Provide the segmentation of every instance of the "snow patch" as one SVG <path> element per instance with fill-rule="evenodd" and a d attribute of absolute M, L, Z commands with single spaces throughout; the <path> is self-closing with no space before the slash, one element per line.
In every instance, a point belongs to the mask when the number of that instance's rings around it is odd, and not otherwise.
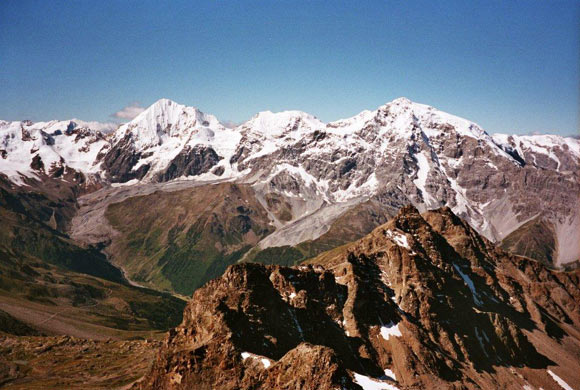
<path fill-rule="evenodd" d="M 262 357 L 261 361 L 263 365 L 266 369 L 270 367 L 271 363 L 269 359 L 263 358 Z"/>
<path fill-rule="evenodd" d="M 463 280 L 470 290 L 472 294 L 474 301 L 476 304 L 481 306 L 483 303 L 479 297 L 475 288 L 475 286 L 473 282 L 470 277 L 466 274 L 462 272 L 458 265 L 454 264 L 452 265 L 455 269 L 460 275 Z"/>
<path fill-rule="evenodd" d="M 130 186 L 134 185 L 139 184 L 139 180 L 137 179 L 133 179 L 123 183 L 112 183 L 111 186 L 114 187 L 121 187 Z"/>
<path fill-rule="evenodd" d="M 271 366 L 272 362 L 271 360 L 265 357 L 247 352 L 242 352 L 241 355 L 243 361 L 250 358 L 253 359 L 258 359 L 261 363 L 265 369 L 267 369 Z"/>
<path fill-rule="evenodd" d="M 382 382 L 361 374 L 354 372 L 354 381 L 364 389 L 362 390 L 399 390 L 399 388 L 391 384 Z"/>
<path fill-rule="evenodd" d="M 411 249 L 408 242 L 407 238 L 404 234 L 397 232 L 392 231 L 387 229 L 386 234 L 389 238 L 390 238 L 395 241 L 396 244 L 400 246 L 410 250 Z"/>
<path fill-rule="evenodd" d="M 387 379 L 392 379 L 390 380 L 396 381 L 396 376 L 392 370 L 390 369 L 385 369 L 384 372 Z"/>
<path fill-rule="evenodd" d="M 439 202 L 434 198 L 432 197 L 425 187 L 428 176 L 430 170 L 430 166 L 428 160 L 423 151 L 415 155 L 418 164 L 417 179 L 413 180 L 413 182 L 417 188 L 421 191 L 423 199 L 425 204 L 428 208 L 436 206 Z"/>
<path fill-rule="evenodd" d="M 566 382 L 553 372 L 552 371 L 548 369 L 547 371 L 554 380 L 555 381 L 565 390 L 574 390 L 571 386 L 566 383 Z"/>
<path fill-rule="evenodd" d="M 380 331 L 381 336 L 386 340 L 389 340 L 390 337 L 400 337 L 403 335 L 402 334 L 399 327 L 399 323 L 395 324 L 391 321 L 389 324 L 381 326 Z"/>

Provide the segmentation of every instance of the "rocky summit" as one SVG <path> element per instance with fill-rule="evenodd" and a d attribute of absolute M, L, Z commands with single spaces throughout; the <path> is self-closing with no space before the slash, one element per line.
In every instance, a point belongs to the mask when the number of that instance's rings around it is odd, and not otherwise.
<path fill-rule="evenodd" d="M 401 209 L 395 217 L 358 241 L 324 253 L 302 265 L 293 267 L 253 264 L 231 265 L 222 276 L 209 282 L 195 292 L 184 312 L 183 323 L 169 332 L 149 373 L 133 388 L 138 389 L 497 389 L 567 389 L 580 383 L 578 366 L 580 346 L 580 271 L 558 272 L 527 258 L 511 255 L 496 247 L 446 207 L 420 214 L 416 208 L 409 206 Z"/>

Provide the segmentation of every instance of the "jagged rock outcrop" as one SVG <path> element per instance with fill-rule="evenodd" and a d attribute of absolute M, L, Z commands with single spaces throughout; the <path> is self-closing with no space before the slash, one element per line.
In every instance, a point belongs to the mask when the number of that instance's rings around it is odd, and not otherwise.
<path fill-rule="evenodd" d="M 580 340 L 580 272 L 554 272 L 535 261 L 506 254 L 446 208 L 420 214 L 414 207 L 404 207 L 396 217 L 356 242 L 320 255 L 307 265 L 288 267 L 241 264 L 230 266 L 222 277 L 211 281 L 195 292 L 185 311 L 182 324 L 170 332 L 149 375 L 136 387 L 143 389 L 337 389 L 381 388 L 386 389 L 413 389 L 418 388 L 463 389 L 495 388 L 510 389 L 532 388 L 557 389 L 551 372 L 569 383 L 578 383 L 580 379 L 577 369 Z"/>

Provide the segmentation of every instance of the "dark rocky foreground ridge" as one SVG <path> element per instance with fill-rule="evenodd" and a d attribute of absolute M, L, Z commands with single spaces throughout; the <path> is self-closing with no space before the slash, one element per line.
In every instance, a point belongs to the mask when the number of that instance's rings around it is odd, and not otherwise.
<path fill-rule="evenodd" d="M 251 264 L 231 265 L 222 277 L 212 280 L 195 292 L 185 311 L 182 324 L 170 331 L 149 373 L 134 388 L 141 389 L 374 389 L 561 389 L 556 379 L 575 387 L 580 381 L 580 271 L 558 272 L 527 258 L 509 255 L 496 247 L 446 208 L 420 214 L 414 207 L 405 207 L 391 220 L 356 242 L 326 252 L 298 267 Z"/>

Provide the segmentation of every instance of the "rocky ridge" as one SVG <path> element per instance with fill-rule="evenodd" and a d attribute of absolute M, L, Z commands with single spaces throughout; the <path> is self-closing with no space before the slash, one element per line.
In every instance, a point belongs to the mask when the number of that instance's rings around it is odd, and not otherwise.
<path fill-rule="evenodd" d="M 580 383 L 577 367 L 580 342 L 580 272 L 555 272 L 535 261 L 510 255 L 498 249 L 447 208 L 420 213 L 413 207 L 405 207 L 390 221 L 356 242 L 320 255 L 307 265 L 288 267 L 241 264 L 230 266 L 222 277 L 211 281 L 196 291 L 185 310 L 182 324 L 170 332 L 159 353 L 150 373 L 135 387 L 141 389 L 259 389 L 413 389 L 420 388 L 465 389 L 494 388 L 516 389 L 527 388 L 559 389 L 558 380 L 568 384 Z"/>

